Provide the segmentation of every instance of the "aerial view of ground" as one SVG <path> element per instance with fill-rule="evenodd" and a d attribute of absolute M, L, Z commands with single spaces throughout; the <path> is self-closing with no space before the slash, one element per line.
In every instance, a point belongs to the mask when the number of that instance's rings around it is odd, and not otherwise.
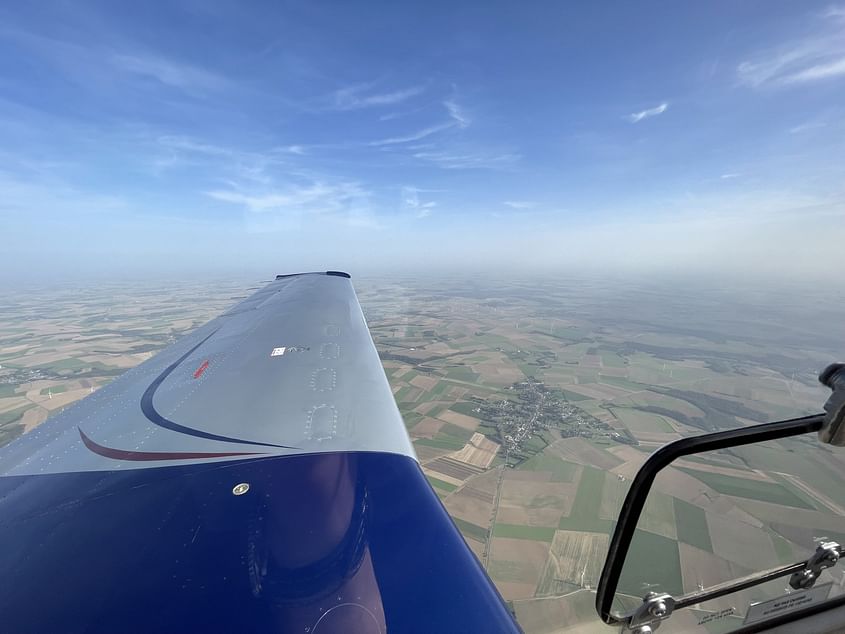
<path fill-rule="evenodd" d="M 749 290 L 717 290 L 644 282 L 635 284 L 601 280 L 499 281 L 457 278 L 453 280 L 355 279 L 356 289 L 393 392 L 425 474 L 472 549 L 527 632 L 608 631 L 595 617 L 595 589 L 615 522 L 632 477 L 650 453 L 669 441 L 695 434 L 819 412 L 827 395 L 816 379 L 819 369 L 844 355 L 845 328 L 831 298 Z M 649 498 L 622 576 L 616 604 L 621 610 L 635 605 L 648 590 L 658 589 L 679 595 L 805 558 L 822 539 L 845 540 L 845 454 L 808 436 L 684 458 L 661 473 Z M 259 282 L 199 282 L 188 284 L 115 285 L 72 289 L 29 289 L 8 293 L 0 312 L 0 443 L 9 442 L 249 294 Z M 749 603 L 782 595 L 786 584 L 780 580 L 679 612 L 664 625 L 665 631 L 727 632 L 741 623 Z M 836 567 L 823 575 L 841 594 L 845 577 Z"/>

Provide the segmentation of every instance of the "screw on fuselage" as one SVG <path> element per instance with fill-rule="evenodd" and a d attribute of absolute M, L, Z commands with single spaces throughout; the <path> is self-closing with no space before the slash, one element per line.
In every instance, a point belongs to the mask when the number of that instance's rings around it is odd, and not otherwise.
<path fill-rule="evenodd" d="M 657 618 L 663 618 L 667 612 L 667 608 L 665 602 L 661 601 L 649 608 L 649 613 L 653 616 Z"/>

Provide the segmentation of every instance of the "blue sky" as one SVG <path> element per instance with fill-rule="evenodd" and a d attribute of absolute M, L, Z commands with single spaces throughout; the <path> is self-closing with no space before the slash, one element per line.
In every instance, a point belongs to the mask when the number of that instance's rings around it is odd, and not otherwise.
<path fill-rule="evenodd" d="M 5 277 L 54 273 L 245 271 L 285 272 L 338 267 L 368 273 L 497 267 L 502 270 L 751 271 L 770 276 L 818 276 L 820 252 L 835 258 L 845 239 L 845 4 L 764 1 L 691 3 L 213 2 L 183 0 L 145 3 L 91 2 L 16 3 L 0 8 L 0 264 Z"/>

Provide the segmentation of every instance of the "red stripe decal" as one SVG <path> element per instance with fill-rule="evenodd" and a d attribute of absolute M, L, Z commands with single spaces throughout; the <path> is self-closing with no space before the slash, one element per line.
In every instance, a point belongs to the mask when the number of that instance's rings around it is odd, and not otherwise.
<path fill-rule="evenodd" d="M 205 360 L 197 369 L 194 373 L 193 376 L 194 379 L 198 379 L 202 375 L 209 365 L 209 361 Z"/>
<path fill-rule="evenodd" d="M 224 452 L 220 453 L 196 452 L 152 452 L 120 450 L 103 446 L 95 442 L 88 437 L 78 428 L 81 439 L 87 448 L 98 455 L 116 460 L 139 461 L 177 460 L 244 456 L 265 455 L 257 452 Z"/>

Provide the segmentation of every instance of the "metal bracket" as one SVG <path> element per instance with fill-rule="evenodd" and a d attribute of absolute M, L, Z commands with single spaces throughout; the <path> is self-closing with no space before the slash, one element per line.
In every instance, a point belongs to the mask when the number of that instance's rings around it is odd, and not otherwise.
<path fill-rule="evenodd" d="M 820 375 L 818 380 L 833 391 L 824 406 L 826 414 L 823 427 L 819 432 L 819 441 L 837 446 L 845 446 L 845 364 L 837 363 L 829 365 Z"/>
<path fill-rule="evenodd" d="M 650 592 L 643 597 L 643 602 L 629 618 L 625 627 L 634 634 L 650 634 L 658 628 L 661 622 L 669 617 L 674 610 L 675 600 L 670 594 Z"/>
<path fill-rule="evenodd" d="M 839 544 L 831 541 L 820 544 L 817 548 L 815 552 L 806 562 L 803 570 L 794 573 L 790 578 L 789 585 L 795 590 L 811 588 L 814 584 L 823 570 L 833 566 L 838 562 L 842 554 L 842 550 Z"/>

